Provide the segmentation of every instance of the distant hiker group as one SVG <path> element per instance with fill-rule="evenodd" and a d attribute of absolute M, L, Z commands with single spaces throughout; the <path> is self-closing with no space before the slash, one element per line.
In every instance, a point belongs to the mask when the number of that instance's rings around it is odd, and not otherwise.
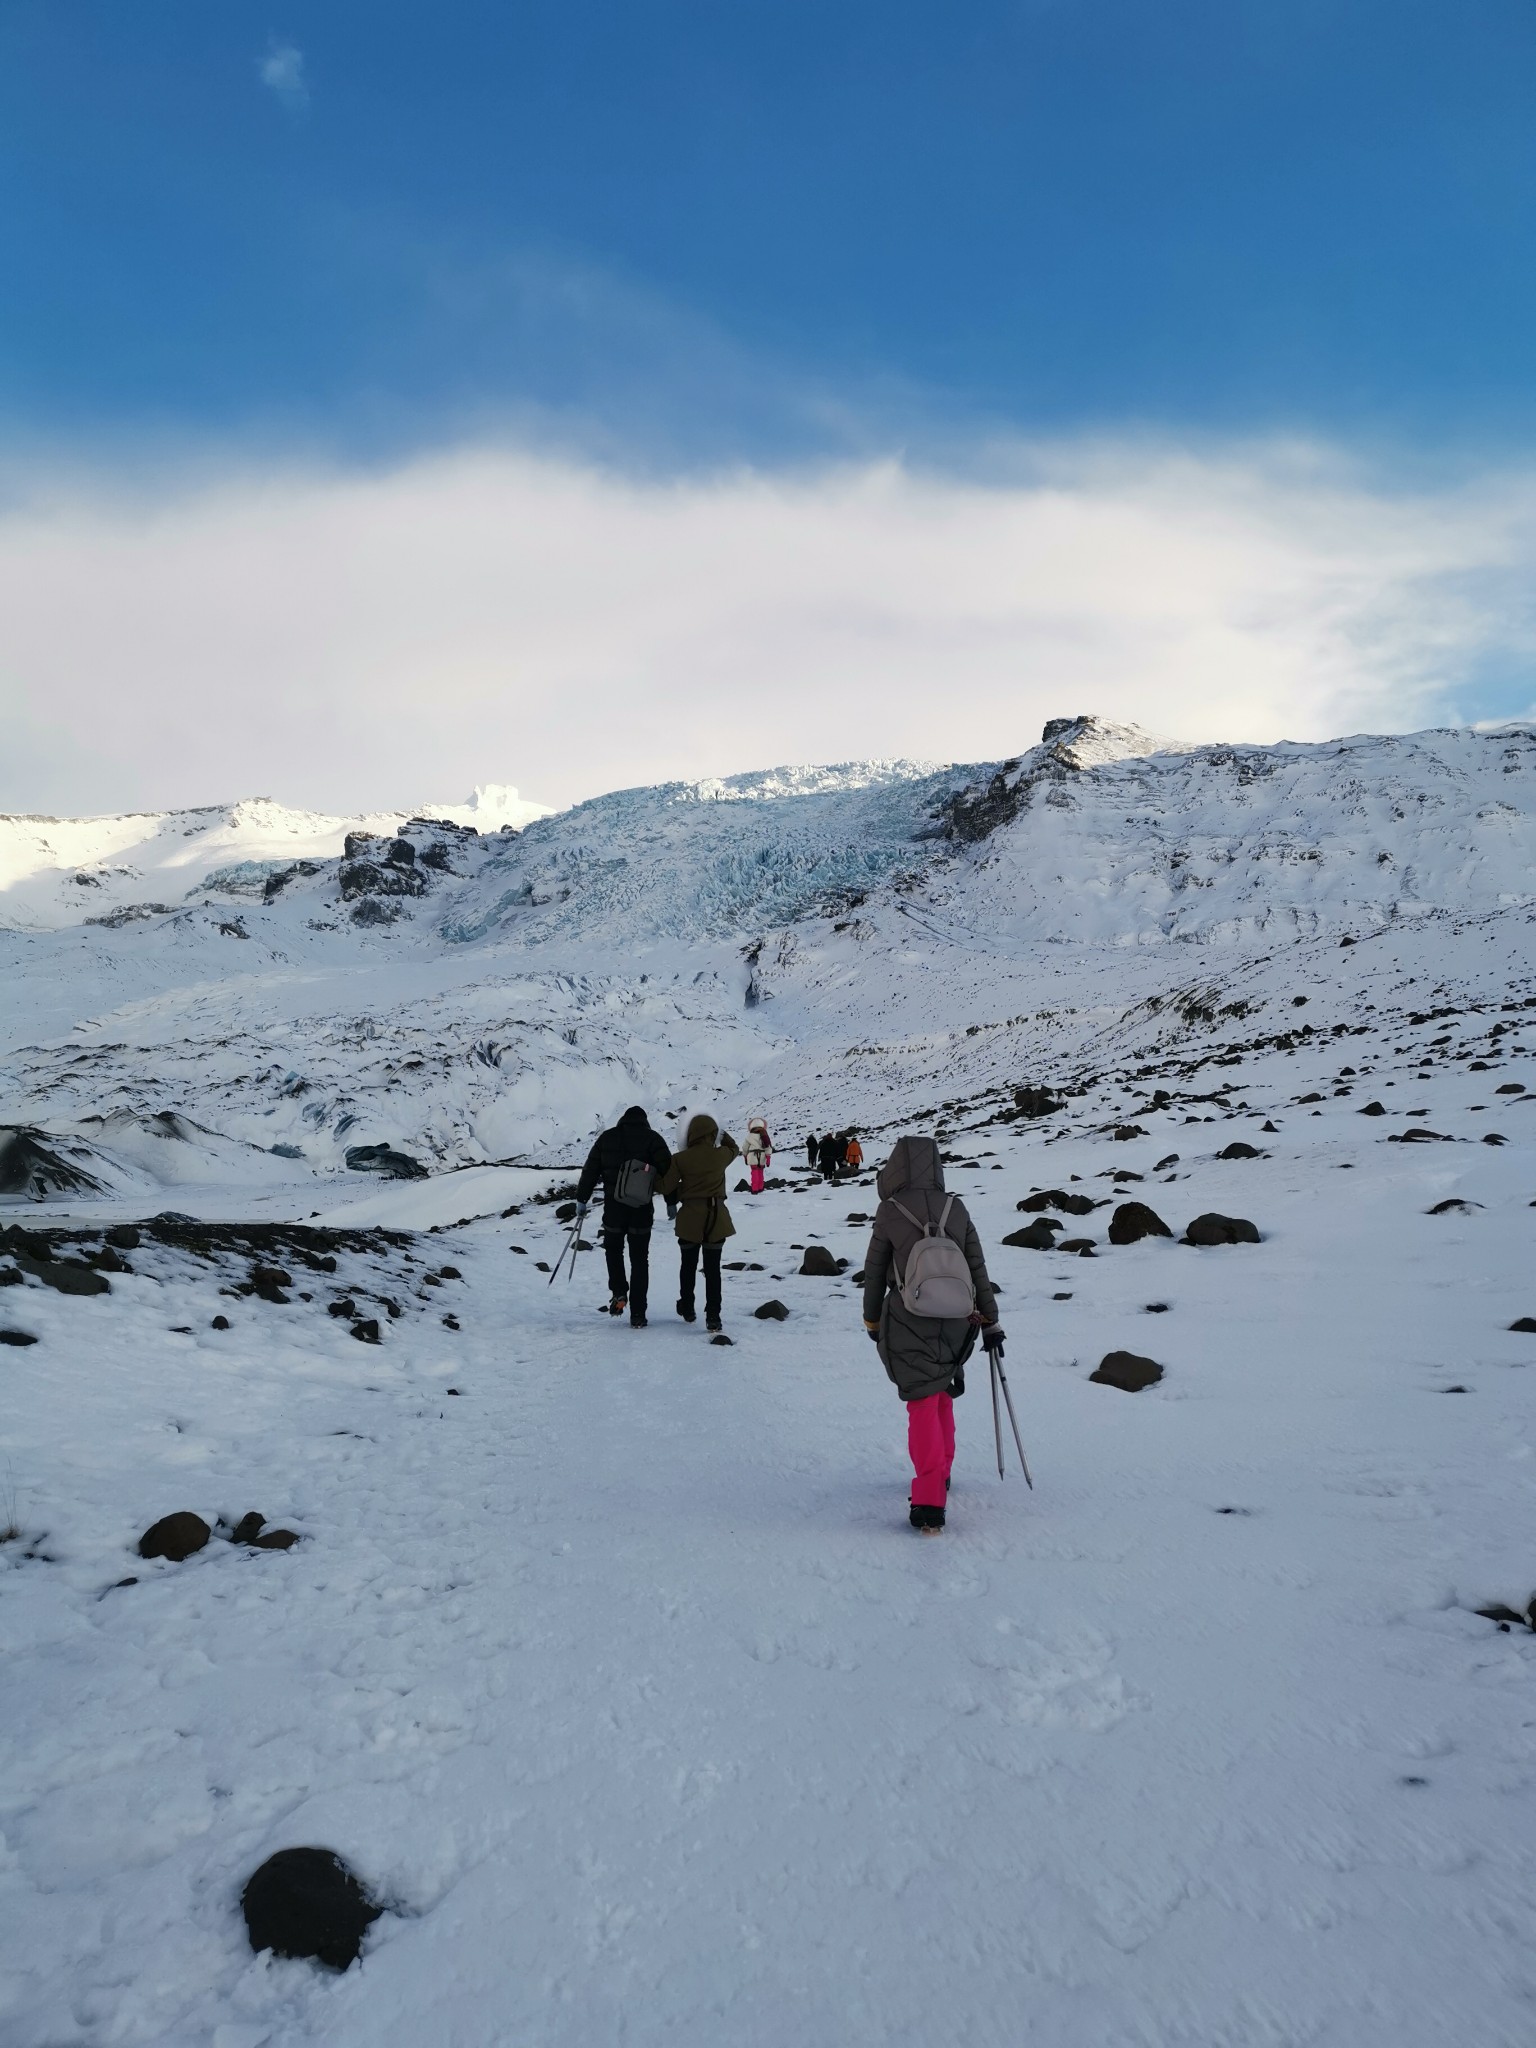
<path fill-rule="evenodd" d="M 1001 1364 L 1003 1339 L 994 1292 L 977 1232 L 962 1200 L 945 1190 L 942 1156 L 934 1138 L 910 1134 L 899 1138 L 875 1182 L 880 1199 L 861 1278 L 864 1326 L 908 1412 L 908 1446 L 913 1472 L 908 1504 L 911 1527 L 929 1536 L 943 1530 L 955 1448 L 954 1400 L 965 1392 L 964 1366 L 979 1339 L 991 1362 L 993 1407 L 1002 1470 L 998 1385 L 1014 1417 Z M 603 1190 L 602 1234 L 610 1291 L 608 1312 L 642 1329 L 647 1323 L 650 1236 L 656 1197 L 664 1199 L 681 1254 L 676 1314 L 693 1324 L 699 1268 L 703 1268 L 706 1330 L 723 1338 L 722 1249 L 735 1230 L 726 1199 L 726 1173 L 739 1148 L 707 1113 L 690 1117 L 683 1149 L 674 1156 L 637 1104 L 595 1140 L 578 1181 L 575 1240 L 599 1184 Z M 851 1130 L 807 1139 L 808 1165 L 831 1180 L 863 1167 L 862 1147 Z M 765 1120 L 753 1117 L 742 1152 L 753 1194 L 762 1192 L 773 1149 Z"/>
<path fill-rule="evenodd" d="M 806 1141 L 809 1170 L 820 1172 L 825 1179 L 832 1180 L 861 1171 L 863 1164 L 863 1151 L 856 1132 L 851 1128 L 841 1132 L 822 1135 L 809 1134 Z"/>

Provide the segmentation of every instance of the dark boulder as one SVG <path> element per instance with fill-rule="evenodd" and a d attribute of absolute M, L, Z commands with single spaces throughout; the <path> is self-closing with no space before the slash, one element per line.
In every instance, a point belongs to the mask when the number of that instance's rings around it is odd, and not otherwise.
<path fill-rule="evenodd" d="M 1218 1159 L 1234 1161 L 1260 1158 L 1267 1156 L 1260 1150 L 1243 1141 L 1233 1141 L 1216 1155 Z"/>
<path fill-rule="evenodd" d="M 344 1155 L 346 1167 L 352 1171 L 373 1173 L 392 1177 L 413 1179 L 430 1177 L 428 1168 L 412 1157 L 379 1142 L 378 1144 L 347 1147 Z"/>
<path fill-rule="evenodd" d="M 1473 1214 L 1483 1206 L 1479 1203 L 1461 1198 L 1447 1198 L 1429 1208 L 1426 1213 L 1432 1216 L 1444 1215 L 1450 1213 Z"/>
<path fill-rule="evenodd" d="M 1129 1245 L 1149 1236 L 1171 1237 L 1173 1232 L 1151 1207 L 1141 1202 L 1131 1201 L 1116 1207 L 1108 1227 L 1109 1243 L 1118 1246 Z"/>
<path fill-rule="evenodd" d="M 1500 1085 L 1495 1092 L 1510 1095 L 1522 1094 L 1526 1092 L 1525 1085 L 1517 1081 L 1514 1081 Z"/>
<path fill-rule="evenodd" d="M 138 1554 L 145 1559 L 164 1557 L 172 1561 L 182 1561 L 206 1545 L 211 1533 L 208 1523 L 191 1511 L 179 1511 L 160 1519 L 144 1532 L 138 1543 Z"/>
<path fill-rule="evenodd" d="M 10 1328 L 0 1328 L 0 1344 L 18 1347 L 30 1346 L 38 1341 L 35 1335 L 18 1329 Z"/>
<path fill-rule="evenodd" d="M 380 1325 L 377 1319 L 363 1319 L 353 1324 L 350 1333 L 353 1338 L 366 1343 L 377 1344 L 381 1341 Z"/>
<path fill-rule="evenodd" d="M 245 1545 L 255 1545 L 266 1520 L 259 1512 L 252 1510 L 243 1515 L 234 1527 L 230 1539 L 233 1543 Z"/>
<path fill-rule="evenodd" d="M 1361 1108 L 1357 1113 L 1366 1116 L 1376 1117 L 1388 1114 L 1384 1105 L 1378 1100 L 1373 1100 Z"/>
<path fill-rule="evenodd" d="M 1090 1376 L 1091 1382 L 1111 1386 L 1127 1392 L 1137 1392 L 1158 1383 L 1163 1376 L 1163 1368 L 1156 1362 L 1127 1351 L 1114 1351 L 1105 1355 L 1099 1366 Z"/>
<path fill-rule="evenodd" d="M 799 1272 L 802 1276 L 836 1277 L 846 1269 L 848 1262 L 836 1258 L 825 1246 L 813 1244 L 806 1248 Z"/>
<path fill-rule="evenodd" d="M 130 1225 L 116 1225 L 108 1228 L 104 1233 L 105 1242 L 116 1249 L 124 1251 L 138 1249 L 142 1241 L 140 1230 Z"/>
<path fill-rule="evenodd" d="M 267 1529 L 253 1539 L 254 1547 L 269 1550 L 281 1551 L 289 1549 L 299 1542 L 300 1538 L 297 1532 L 285 1528 Z"/>
<path fill-rule="evenodd" d="M 1092 1197 L 1081 1194 L 1055 1189 L 1033 1193 L 1016 1204 L 1019 1212 L 1030 1213 L 1053 1210 L 1072 1215 L 1088 1215 L 1097 1205 Z"/>
<path fill-rule="evenodd" d="M 1096 1257 L 1095 1240 L 1088 1238 L 1075 1238 L 1062 1241 L 1056 1248 L 1059 1252 L 1082 1257 Z"/>
<path fill-rule="evenodd" d="M 227 1331 L 231 1328 L 230 1320 L 221 1313 L 212 1318 L 210 1326 L 213 1330 L 222 1332 Z"/>
<path fill-rule="evenodd" d="M 1119 1141 L 1128 1141 L 1148 1134 L 1146 1130 L 1138 1124 L 1127 1124 L 1114 1127 L 1113 1137 Z"/>
<path fill-rule="evenodd" d="M 45 1260 L 35 1259 L 26 1252 L 13 1248 L 12 1254 L 18 1267 L 61 1294 L 73 1296 L 88 1296 L 110 1292 L 110 1284 L 105 1275 L 80 1262 L 49 1257 Z"/>
<path fill-rule="evenodd" d="M 313 1957 L 332 1969 L 343 1972 L 358 1958 L 364 1933 L 383 1910 L 369 1896 L 349 1867 L 331 1850 L 305 1847 L 282 1850 L 267 1860 L 248 1880 L 240 1901 L 252 1948 L 285 1957 Z"/>
<path fill-rule="evenodd" d="M 709 1341 L 711 1345 L 719 1347 L 729 1347 L 733 1344 L 733 1340 L 722 1332 L 717 1332 L 710 1337 Z"/>
<path fill-rule="evenodd" d="M 1203 1247 L 1239 1244 L 1256 1244 L 1262 1241 L 1256 1227 L 1250 1220 L 1224 1216 L 1215 1212 L 1209 1212 L 1194 1219 L 1188 1226 L 1183 1242 L 1190 1245 Z"/>
<path fill-rule="evenodd" d="M 1508 1327 L 1512 1333 L 1536 1334 L 1536 1318 L 1527 1316 L 1517 1319 Z"/>
<path fill-rule="evenodd" d="M 554 1210 L 555 1221 L 563 1223 L 570 1222 L 579 1212 L 579 1205 L 575 1200 L 560 1203 Z"/>
<path fill-rule="evenodd" d="M 786 1305 L 776 1299 L 769 1299 L 752 1312 L 756 1318 L 762 1320 L 772 1320 L 781 1322 L 787 1319 L 790 1313 Z"/>
<path fill-rule="evenodd" d="M 1014 1088 L 1014 1100 L 1016 1113 L 1022 1118 L 1032 1119 L 1055 1114 L 1064 1106 L 1062 1100 L 1047 1088 L 1026 1085 Z"/>
<path fill-rule="evenodd" d="M 292 1285 L 291 1275 L 284 1268 L 259 1264 L 251 1266 L 248 1278 L 253 1292 L 261 1299 L 278 1304 L 287 1304 L 291 1298 L 284 1290 Z"/>
<path fill-rule="evenodd" d="M 1052 1251 L 1055 1247 L 1054 1233 L 1065 1227 L 1054 1218 L 1041 1215 L 1027 1226 L 1006 1235 L 1001 1241 L 1005 1245 L 1041 1251 Z"/>

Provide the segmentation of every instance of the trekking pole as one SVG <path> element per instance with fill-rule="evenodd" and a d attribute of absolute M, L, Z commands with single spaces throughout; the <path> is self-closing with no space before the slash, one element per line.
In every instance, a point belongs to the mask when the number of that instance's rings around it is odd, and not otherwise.
<path fill-rule="evenodd" d="M 999 1384 L 1006 1404 L 1023 1474 L 1029 1487 L 1033 1491 L 1033 1484 L 1022 1442 L 1011 1397 L 1011 1393 L 1002 1364 L 1002 1346 L 999 1342 L 988 1348 L 998 1468 L 1000 1480 L 1004 1475 L 1004 1464 L 998 1396 Z"/>
<path fill-rule="evenodd" d="M 574 1254 L 573 1250 L 580 1228 L 581 1218 L 578 1214 L 546 1284 L 552 1285 L 566 1259 L 568 1252 L 572 1255 L 570 1268 L 574 1271 Z"/>

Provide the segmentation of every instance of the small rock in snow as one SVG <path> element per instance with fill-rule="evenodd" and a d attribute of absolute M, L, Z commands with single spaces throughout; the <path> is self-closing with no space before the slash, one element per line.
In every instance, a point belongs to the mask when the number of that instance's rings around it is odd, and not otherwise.
<path fill-rule="evenodd" d="M 17 1347 L 30 1346 L 38 1341 L 35 1335 L 15 1328 L 2 1328 L 0 1332 L 0 1343 Z"/>
<path fill-rule="evenodd" d="M 1136 1392 L 1155 1384 L 1163 1378 L 1163 1368 L 1154 1361 L 1127 1351 L 1115 1351 L 1105 1355 L 1099 1366 L 1090 1376 L 1091 1382 L 1113 1386 L 1123 1391 Z"/>
<path fill-rule="evenodd" d="M 178 1511 L 155 1522 L 139 1539 L 138 1554 L 145 1559 L 164 1557 L 171 1561 L 182 1561 L 206 1545 L 211 1533 L 209 1525 L 199 1516 L 189 1511 Z"/>
<path fill-rule="evenodd" d="M 313 1957 L 335 1970 L 345 1970 L 357 1959 L 364 1933 L 381 1912 L 350 1869 L 333 1851 L 315 1848 L 291 1848 L 277 1852 L 255 1871 L 243 1890 L 241 1901 L 252 1949 L 289 1957 Z"/>
<path fill-rule="evenodd" d="M 770 1299 L 752 1311 L 756 1319 L 764 1320 L 785 1321 L 790 1313 L 786 1305 L 776 1299 Z"/>
<path fill-rule="evenodd" d="M 1209 1212 L 1191 1220 L 1182 1242 L 1189 1245 L 1202 1247 L 1238 1244 L 1256 1244 L 1262 1241 L 1255 1225 L 1247 1219 L 1228 1217 L 1215 1212 Z"/>
<path fill-rule="evenodd" d="M 1172 1237 L 1172 1230 L 1151 1207 L 1141 1202 L 1131 1201 L 1116 1207 L 1108 1227 L 1109 1242 L 1116 1246 L 1129 1245 L 1149 1236 Z"/>

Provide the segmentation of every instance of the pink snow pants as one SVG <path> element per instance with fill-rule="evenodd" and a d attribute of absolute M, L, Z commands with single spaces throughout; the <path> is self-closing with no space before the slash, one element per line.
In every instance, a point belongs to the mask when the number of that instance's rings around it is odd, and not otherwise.
<path fill-rule="evenodd" d="M 913 1505 L 943 1507 L 955 1451 L 955 1429 L 952 1397 L 946 1391 L 908 1404 L 908 1431 L 909 1451 L 915 1474 L 910 1496 Z"/>
<path fill-rule="evenodd" d="M 755 1163 L 751 1166 L 749 1176 L 751 1192 L 755 1194 L 763 1191 L 764 1185 L 764 1166 Z"/>

